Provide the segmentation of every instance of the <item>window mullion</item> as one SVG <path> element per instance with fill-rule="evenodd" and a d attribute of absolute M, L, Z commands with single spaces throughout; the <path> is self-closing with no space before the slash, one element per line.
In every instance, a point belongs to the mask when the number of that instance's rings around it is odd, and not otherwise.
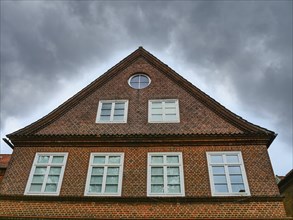
<path fill-rule="evenodd" d="M 165 121 L 165 101 L 162 101 L 162 113 L 163 121 Z"/>
<path fill-rule="evenodd" d="M 44 176 L 44 180 L 42 185 L 41 192 L 45 192 L 45 188 L 47 181 L 49 173 L 51 166 L 52 165 L 47 165 L 47 168 Z"/>
<path fill-rule="evenodd" d="M 106 164 L 104 167 L 104 171 L 102 181 L 102 186 L 101 193 L 104 194 L 105 193 L 106 183 L 107 171 L 108 167 Z"/>
<path fill-rule="evenodd" d="M 113 102 L 111 106 L 110 120 L 111 121 L 113 121 L 114 117 L 114 116 L 115 102 Z"/>
<path fill-rule="evenodd" d="M 164 194 L 168 194 L 167 181 L 167 165 L 164 164 L 163 166 L 163 170 L 164 174 L 163 172 L 164 176 Z"/>

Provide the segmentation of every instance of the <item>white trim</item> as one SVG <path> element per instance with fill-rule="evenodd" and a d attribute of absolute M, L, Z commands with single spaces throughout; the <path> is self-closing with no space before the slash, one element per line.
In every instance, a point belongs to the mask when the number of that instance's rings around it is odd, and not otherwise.
<path fill-rule="evenodd" d="M 210 183 L 211 193 L 212 191 L 212 196 L 251 196 L 250 192 L 246 174 L 243 160 L 241 151 L 223 151 L 219 152 L 206 152 L 208 167 Z M 228 188 L 228 192 L 224 193 L 225 192 L 216 192 L 214 186 L 215 188 L 215 185 L 213 179 L 212 166 L 224 166 L 227 183 Z M 230 176 L 229 175 L 228 166 L 231 166 L 232 165 L 240 166 L 243 183 L 245 188 L 245 192 L 232 192 Z M 229 163 L 225 160 L 227 155 L 237 155 L 240 162 L 236 163 Z M 210 156 L 214 156 L 215 155 L 223 156 L 224 161 L 222 162 L 224 163 L 212 163 L 210 157 Z"/>
<path fill-rule="evenodd" d="M 143 73 L 137 73 L 133 75 L 128 79 L 128 84 L 131 88 L 140 90 L 141 89 L 147 88 L 151 83 L 151 80 L 149 76 Z M 149 81 L 149 83 L 146 87 L 142 88 L 135 88 L 131 86 L 130 82 L 132 78 L 136 76 L 140 76 L 141 75 L 147 77 Z M 140 84 L 140 81 L 139 82 Z"/>
<path fill-rule="evenodd" d="M 100 100 L 98 106 L 97 114 L 96 119 L 96 123 L 127 123 L 128 109 L 128 100 Z M 113 116 L 114 118 L 114 114 L 115 104 L 119 102 L 124 102 L 124 117 L 122 121 L 114 121 Z M 112 104 L 111 109 L 110 121 L 102 121 L 100 120 L 102 105 L 104 103 L 110 103 Z"/>
<path fill-rule="evenodd" d="M 185 196 L 184 179 L 183 165 L 183 161 L 182 152 L 150 152 L 148 153 L 147 178 L 147 196 L 150 197 L 181 197 Z M 168 193 L 167 190 L 167 168 L 168 166 L 177 167 L 179 168 L 180 188 L 181 193 Z M 163 168 L 164 188 L 165 192 L 163 193 L 152 193 L 151 190 L 151 167 L 161 167 Z M 151 157 L 153 156 L 163 156 L 163 163 L 155 164 L 151 164 Z M 166 162 L 166 157 L 169 156 L 178 156 L 179 160 L 179 163 L 173 163 L 175 164 L 167 163 Z"/>
<path fill-rule="evenodd" d="M 155 99 L 153 100 L 149 100 L 148 103 L 148 123 L 178 123 L 180 122 L 180 118 L 179 103 L 178 99 Z M 151 120 L 152 110 L 152 106 L 153 102 L 161 102 L 162 104 L 162 114 L 163 120 L 159 121 Z M 168 102 L 173 102 L 173 101 L 175 102 L 176 114 L 176 118 L 173 120 L 168 120 L 164 117 L 166 117 L 165 107 L 165 103 Z"/>
<path fill-rule="evenodd" d="M 35 156 L 30 173 L 25 190 L 24 195 L 59 195 L 63 179 L 65 167 L 67 161 L 68 153 L 64 152 L 56 153 L 47 153 L 48 152 L 36 153 Z M 49 168 L 51 167 L 61 167 L 61 170 L 58 183 L 56 192 L 45 192 L 45 186 L 47 182 L 49 172 Z M 46 167 L 46 172 L 44 175 L 44 179 L 42 185 L 41 192 L 31 192 L 29 191 L 32 181 L 35 170 L 37 166 L 40 167 Z M 52 160 L 53 156 L 64 156 L 63 162 L 61 163 L 52 163 Z M 38 163 L 38 157 L 40 156 L 49 156 L 49 160 L 48 163 Z"/>
<path fill-rule="evenodd" d="M 118 153 L 91 153 L 89 163 L 87 176 L 85 189 L 84 194 L 86 196 L 121 196 L 122 190 L 123 171 L 124 161 L 124 153 L 116 152 Z M 109 167 L 119 167 L 118 182 L 118 189 L 117 193 L 105 193 L 106 179 L 106 172 L 108 168 Z M 93 166 L 94 167 L 103 167 L 104 169 L 103 177 L 102 182 L 102 192 L 100 193 L 90 193 L 89 190 L 91 175 Z M 104 164 L 94 165 L 93 162 L 95 156 L 105 156 L 106 160 Z M 120 163 L 118 164 L 109 164 L 108 161 L 109 156 L 120 156 Z"/>

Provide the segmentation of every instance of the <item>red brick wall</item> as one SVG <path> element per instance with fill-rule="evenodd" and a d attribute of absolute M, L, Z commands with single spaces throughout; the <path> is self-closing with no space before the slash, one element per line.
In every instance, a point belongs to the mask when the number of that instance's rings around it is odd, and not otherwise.
<path fill-rule="evenodd" d="M 196 146 L 190 147 L 186 146 L 182 147 L 145 147 L 141 146 L 135 147 L 82 147 L 48 147 L 44 148 L 40 147 L 16 147 L 5 178 L 0 189 L 2 194 L 7 195 L 23 195 L 34 157 L 36 152 L 69 152 L 60 194 L 62 196 L 83 196 L 84 192 L 90 154 L 92 152 L 125 152 L 123 179 L 122 194 L 123 197 L 142 197 L 146 196 L 147 186 L 147 152 L 182 152 L 183 156 L 185 187 L 185 193 L 186 197 L 193 197 L 210 196 L 211 192 L 209 182 L 208 169 L 206 155 L 206 151 L 241 151 L 243 158 L 246 171 L 251 194 L 253 196 L 272 196 L 279 195 L 278 187 L 275 183 L 272 169 L 266 147 L 264 146 Z"/>
<path fill-rule="evenodd" d="M 139 59 L 102 86 L 61 117 L 50 125 L 37 132 L 37 134 L 132 134 L 152 134 L 187 133 L 242 133 L 242 131 L 232 125 L 209 109 L 167 76 L 163 74 L 143 59 Z M 126 124 L 96 124 L 95 122 L 99 100 L 112 100 L 115 99 L 128 99 L 129 103 L 128 120 Z M 148 99 L 179 99 L 180 117 L 180 123 L 148 123 Z M 149 87 L 139 90 L 131 88 L 128 84 L 128 80 L 130 76 L 138 72 L 143 72 L 149 75 L 151 79 L 151 83 Z"/>
<path fill-rule="evenodd" d="M 200 218 L 209 219 L 225 219 L 250 219 L 248 218 L 275 219 L 284 218 L 285 216 L 284 210 L 282 202 L 271 202 L 229 203 L 218 204 L 208 203 L 155 203 L 127 203 L 85 202 L 49 202 L 13 201 L 0 201 L 0 216 L 19 216 L 44 217 L 48 216 L 53 217 L 71 217 L 78 218 L 115 219 L 173 219 L 177 218 L 188 219 Z"/>

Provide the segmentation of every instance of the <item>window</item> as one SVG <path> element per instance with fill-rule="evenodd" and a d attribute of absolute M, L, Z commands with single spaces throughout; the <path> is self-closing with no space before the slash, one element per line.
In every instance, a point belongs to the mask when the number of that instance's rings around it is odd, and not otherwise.
<path fill-rule="evenodd" d="M 183 168 L 182 155 L 181 153 L 148 153 L 148 173 L 147 196 L 185 196 L 184 187 Z"/>
<path fill-rule="evenodd" d="M 59 195 L 63 177 L 66 162 L 68 153 L 37 153 L 34 160 L 25 192 L 25 195 Z"/>
<path fill-rule="evenodd" d="M 90 196 L 121 196 L 122 181 L 123 167 L 124 153 L 92 153 L 90 158 L 90 162 L 88 172 L 86 186 L 85 191 L 85 195 Z"/>
<path fill-rule="evenodd" d="M 173 100 L 169 99 L 171 100 L 149 100 L 149 117 L 148 121 L 152 123 L 175 123 L 180 121 L 179 116 L 179 109 L 178 100 Z"/>
<path fill-rule="evenodd" d="M 128 101 L 126 100 L 108 100 L 106 101 L 101 101 L 100 100 L 98 109 L 96 122 L 99 123 L 126 123 L 127 121 Z"/>
<path fill-rule="evenodd" d="M 209 171 L 210 181 L 212 193 L 213 196 L 224 196 L 245 195 L 250 195 L 249 189 L 242 158 L 241 152 L 207 152 L 208 165 Z"/>
<path fill-rule="evenodd" d="M 136 74 L 131 77 L 130 78 L 128 82 L 131 87 L 135 89 L 141 89 L 145 88 L 149 85 L 151 81 L 149 77 L 147 75 L 143 74 Z"/>

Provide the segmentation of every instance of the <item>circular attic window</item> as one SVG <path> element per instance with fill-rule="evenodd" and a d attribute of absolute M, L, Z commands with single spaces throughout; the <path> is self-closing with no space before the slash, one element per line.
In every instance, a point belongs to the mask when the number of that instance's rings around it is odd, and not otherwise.
<path fill-rule="evenodd" d="M 131 77 L 130 78 L 128 82 L 131 87 L 135 89 L 141 89 L 145 88 L 149 85 L 151 81 L 149 77 L 147 75 L 139 73 L 140 74 L 136 74 Z"/>

